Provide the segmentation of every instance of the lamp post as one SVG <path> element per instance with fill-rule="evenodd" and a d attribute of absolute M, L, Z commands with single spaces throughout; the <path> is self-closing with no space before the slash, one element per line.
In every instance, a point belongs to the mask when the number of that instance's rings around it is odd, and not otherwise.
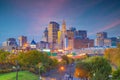
<path fill-rule="evenodd" d="M 16 70 L 16 80 L 18 80 L 18 73 L 19 69 L 18 71 L 19 67 L 17 59 L 16 62 L 15 60 L 16 66 L 12 66 L 14 67 L 12 68 Z"/>
<path fill-rule="evenodd" d="M 40 73 L 41 63 L 39 63 L 39 80 L 42 80 Z"/>
<path fill-rule="evenodd" d="M 16 61 L 16 80 L 18 80 L 18 67 L 19 69 L 18 65 L 18 61 Z"/>

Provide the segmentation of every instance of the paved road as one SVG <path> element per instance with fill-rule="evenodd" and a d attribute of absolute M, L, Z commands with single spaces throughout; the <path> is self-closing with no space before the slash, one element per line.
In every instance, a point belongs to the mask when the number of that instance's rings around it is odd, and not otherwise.
<path fill-rule="evenodd" d="M 70 75 L 71 73 L 72 77 L 74 75 L 75 65 L 76 64 L 72 64 L 64 66 L 65 68 L 65 70 L 63 71 L 59 71 L 59 69 L 55 69 L 50 71 L 45 74 L 47 76 L 41 78 L 44 80 L 68 80 L 64 78 L 67 76 L 65 75 Z M 77 79 L 73 78 L 75 79 L 73 80 L 79 80 Z"/>

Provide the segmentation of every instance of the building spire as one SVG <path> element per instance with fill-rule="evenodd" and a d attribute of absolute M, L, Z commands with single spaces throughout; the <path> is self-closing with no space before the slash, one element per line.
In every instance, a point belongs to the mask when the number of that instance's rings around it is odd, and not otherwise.
<path fill-rule="evenodd" d="M 65 20 L 63 20 L 62 27 L 62 31 L 65 32 L 66 32 L 66 24 Z"/>

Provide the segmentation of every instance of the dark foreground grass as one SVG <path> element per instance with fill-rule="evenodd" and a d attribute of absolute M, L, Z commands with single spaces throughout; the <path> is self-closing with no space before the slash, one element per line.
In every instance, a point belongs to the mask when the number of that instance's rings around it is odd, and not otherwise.
<path fill-rule="evenodd" d="M 38 80 L 38 76 L 34 74 L 29 72 L 30 71 L 20 71 L 18 74 L 18 80 Z M 16 72 L 12 72 L 10 73 L 0 74 L 0 80 L 16 80 Z"/>

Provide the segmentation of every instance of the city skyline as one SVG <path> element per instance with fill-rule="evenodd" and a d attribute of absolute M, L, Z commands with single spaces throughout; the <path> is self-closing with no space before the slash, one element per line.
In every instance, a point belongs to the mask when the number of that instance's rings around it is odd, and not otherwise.
<path fill-rule="evenodd" d="M 120 36 L 120 1 L 118 0 L 75 0 L 77 1 L 69 0 L 33 0 L 35 1 L 29 0 L 1 0 L 0 3 L 0 44 L 8 38 L 10 37 L 14 37 L 17 38 L 22 35 L 28 36 L 29 39 L 27 40 L 32 40 L 33 38 L 38 41 L 42 40 L 42 36 L 43 32 L 48 25 L 50 21 L 54 21 L 60 24 L 60 28 L 63 20 L 65 20 L 67 25 L 67 29 L 70 27 L 74 27 L 81 30 L 87 30 L 88 32 L 88 37 L 93 38 L 94 38 L 97 32 L 101 32 L 103 31 L 108 32 L 108 36 Z"/>

